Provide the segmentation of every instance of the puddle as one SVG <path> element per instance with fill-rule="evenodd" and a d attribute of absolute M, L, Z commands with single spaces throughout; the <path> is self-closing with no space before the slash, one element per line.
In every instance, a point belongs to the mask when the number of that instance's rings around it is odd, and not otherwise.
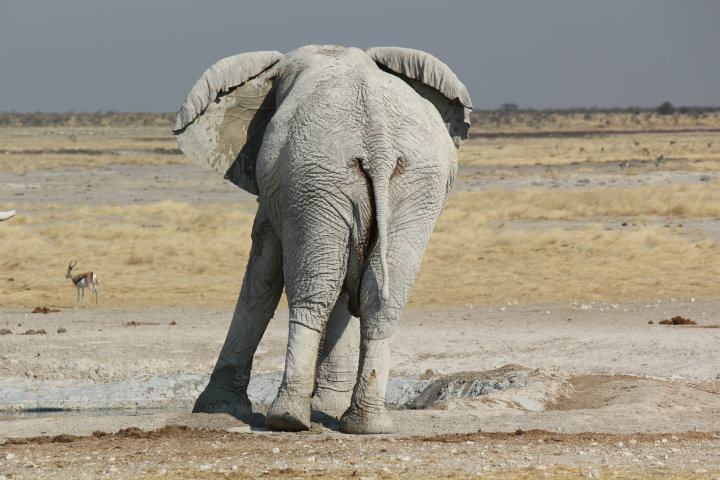
<path fill-rule="evenodd" d="M 74 381 L 42 381 L 23 378 L 0 379 L 0 421 L 8 421 L 19 418 L 52 417 L 80 415 L 87 416 L 136 416 L 160 414 L 187 413 L 208 381 L 208 376 L 195 374 L 179 374 L 169 377 L 139 377 L 108 384 L 79 384 Z M 526 411 L 542 411 L 546 403 L 554 401 L 568 383 L 563 375 L 552 372 L 528 369 L 514 365 L 483 372 L 464 372 L 426 377 L 410 376 L 390 376 L 386 397 L 386 406 L 391 409 L 432 409 L 473 408 L 472 401 L 482 399 L 484 406 L 502 407 Z M 282 372 L 262 374 L 252 377 L 248 390 L 248 396 L 253 403 L 268 406 L 274 399 L 282 378 Z"/>

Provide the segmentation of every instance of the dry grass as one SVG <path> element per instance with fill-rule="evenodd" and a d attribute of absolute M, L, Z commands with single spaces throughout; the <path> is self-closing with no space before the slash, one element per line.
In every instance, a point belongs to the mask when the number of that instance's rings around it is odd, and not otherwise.
<path fill-rule="evenodd" d="M 688 234 L 682 229 L 665 229 L 658 220 L 667 217 L 720 218 L 720 186 L 713 182 L 699 184 L 620 188 L 540 189 L 457 192 L 452 194 L 427 251 L 423 267 L 410 299 L 411 305 L 502 303 L 509 301 L 627 300 L 668 296 L 717 297 L 714 286 L 720 273 L 718 245 L 702 233 Z M 254 205 L 195 205 L 173 202 L 115 207 L 69 208 L 65 205 L 19 204 L 12 198 L 13 207 L 23 213 L 0 228 L 0 240 L 5 252 L 0 259 L 0 306 L 30 308 L 40 305 L 71 306 L 75 295 L 64 275 L 68 260 L 78 257 L 80 269 L 94 269 L 100 274 L 102 306 L 113 308 L 163 306 L 230 307 L 237 297 L 248 253 Z M 461 165 L 494 166 L 488 170 L 510 175 L 538 175 L 530 171 L 513 171 L 512 166 L 648 160 L 647 169 L 671 170 L 674 162 L 684 162 L 682 169 L 720 170 L 720 140 L 708 132 L 654 134 L 642 132 L 616 135 L 568 138 L 503 138 L 471 140 L 461 152 Z M 77 167 L 90 168 L 112 164 L 157 165 L 187 162 L 181 155 L 155 154 L 151 150 L 177 148 L 167 126 L 144 127 L 0 127 L 0 169 L 21 173 L 33 169 Z M 648 120 L 653 128 L 720 126 L 720 116 L 713 113 L 698 119 L 657 115 Z M 568 115 L 543 125 L 545 129 L 587 129 L 587 119 Z M 615 114 L 598 123 L 633 131 L 637 124 L 630 114 Z M 631 219 L 641 226 L 607 231 L 596 222 L 619 225 L 622 219 Z M 66 153 L 82 149 L 96 151 L 92 154 Z M 666 160 L 656 167 L 652 162 L 662 154 Z M 572 228 L 561 228 L 563 221 L 575 222 Z M 519 122 L 513 131 L 524 129 Z"/>
<path fill-rule="evenodd" d="M 720 111 L 709 111 L 696 115 L 679 113 L 668 115 L 661 115 L 651 111 L 629 112 L 613 112 L 603 111 L 591 112 L 523 111 L 506 114 L 496 111 L 474 112 L 470 118 L 474 121 L 471 133 L 518 133 L 522 132 L 535 133 L 542 131 L 565 132 L 597 132 L 619 130 L 629 132 L 638 132 L 650 130 L 660 130 L 664 131 L 698 129 L 720 129 Z"/>
<path fill-rule="evenodd" d="M 704 184 L 651 186 L 643 186 L 631 188 L 606 187 L 571 190 L 546 189 L 500 190 L 465 192 L 460 196 L 474 211 L 470 216 L 479 222 L 515 220 L 583 220 L 616 216 L 637 218 L 648 217 L 720 217 L 720 183 L 710 182 Z M 451 202 L 444 214 L 445 221 L 460 223 L 462 219 L 448 220 L 459 215 L 468 215 L 468 213 L 457 209 L 456 203 Z"/>
<path fill-rule="evenodd" d="M 114 164 L 135 165 L 153 165 L 186 164 L 187 160 L 180 154 L 171 152 L 177 151 L 177 144 L 168 128 L 150 127 L 139 128 L 125 127 L 88 127 L 82 128 L 60 127 L 39 127 L 27 128 L 8 127 L 0 129 L 0 170 L 22 173 L 32 170 L 74 167 L 100 167 Z"/>
<path fill-rule="evenodd" d="M 181 155 L 164 155 L 142 154 L 119 155 L 107 154 L 102 155 L 64 154 L 36 154 L 30 155 L 0 154 L 0 170 L 8 171 L 18 174 L 22 174 L 32 170 L 47 170 L 63 168 L 95 168 L 113 165 L 132 165 L 139 166 L 156 165 L 187 164 L 187 160 Z"/>
<path fill-rule="evenodd" d="M 467 142 L 460 152 L 461 165 L 470 166 L 496 165 L 501 166 L 530 165 L 565 165 L 577 162 L 620 162 L 628 160 L 638 160 L 654 163 L 662 155 L 666 163 L 682 161 L 691 163 L 702 162 L 702 165 L 694 165 L 693 169 L 712 169 L 716 170 L 720 168 L 720 141 L 717 133 L 687 133 L 657 134 L 640 133 L 616 135 L 569 138 L 550 137 L 536 138 L 477 138 Z"/>
<path fill-rule="evenodd" d="M 653 226 L 611 231 L 592 224 L 578 230 L 527 231 L 493 226 L 492 221 L 592 218 L 605 215 L 678 215 L 702 217 L 720 215 L 720 188 L 716 185 L 689 187 L 647 187 L 643 189 L 602 189 L 563 193 L 558 191 L 474 192 L 453 194 L 433 236 L 409 304 L 413 305 L 494 304 L 515 300 L 529 302 L 584 300 L 620 300 L 674 296 L 714 297 L 716 277 L 720 276 L 720 248 L 716 242 L 685 235 L 680 231 Z M 75 292 L 63 276 L 69 258 L 79 258 L 79 269 L 93 269 L 99 272 L 103 307 L 194 306 L 231 306 L 237 297 L 249 249 L 254 206 L 213 205 L 200 208 L 174 201 L 135 206 L 67 209 L 61 206 L 37 207 L 0 228 L 0 241 L 5 248 L 0 281 L 0 304 L 7 307 L 71 306 Z"/>

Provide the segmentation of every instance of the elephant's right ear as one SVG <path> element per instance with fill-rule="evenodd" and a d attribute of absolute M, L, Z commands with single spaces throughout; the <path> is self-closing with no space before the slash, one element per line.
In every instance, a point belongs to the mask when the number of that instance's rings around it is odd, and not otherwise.
<path fill-rule="evenodd" d="M 432 55 L 423 51 L 398 47 L 376 47 L 367 50 L 368 55 L 373 59 L 380 68 L 399 77 L 407 83 L 421 96 L 432 103 L 440 114 L 457 148 L 467 139 L 470 126 L 469 114 L 473 109 L 471 99 L 465 86 L 448 66 Z"/>
<path fill-rule="evenodd" d="M 177 136 L 179 147 L 192 163 L 220 174 L 233 183 L 253 194 L 258 194 L 255 171 L 257 157 L 266 127 L 275 112 L 275 98 L 273 85 L 274 73 L 272 68 L 283 56 L 279 51 L 245 53 L 222 59 L 206 70 L 190 91 L 178 114 L 173 132 Z"/>

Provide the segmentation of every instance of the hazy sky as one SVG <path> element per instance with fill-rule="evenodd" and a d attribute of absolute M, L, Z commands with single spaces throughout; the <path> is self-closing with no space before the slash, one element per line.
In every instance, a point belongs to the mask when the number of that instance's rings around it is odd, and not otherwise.
<path fill-rule="evenodd" d="M 250 50 L 288 50 L 314 42 L 362 47 L 393 45 L 427 50 L 449 64 L 466 85 L 477 108 L 493 108 L 506 101 L 533 107 L 656 105 L 665 100 L 678 104 L 720 104 L 720 1 L 607 0 L 597 1 L 570 0 L 480 1 L 442 0 L 358 1 L 327 0 L 317 1 L 266 0 L 262 1 L 117 0 L 0 0 L 0 111 L 95 111 L 100 110 L 141 111 L 175 111 L 203 70 L 219 58 Z"/>

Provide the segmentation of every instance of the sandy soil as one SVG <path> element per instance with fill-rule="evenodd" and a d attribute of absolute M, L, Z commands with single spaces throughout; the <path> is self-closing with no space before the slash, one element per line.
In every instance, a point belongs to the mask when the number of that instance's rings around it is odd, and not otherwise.
<path fill-rule="evenodd" d="M 359 439 L 336 433 L 337 419 L 318 415 L 312 433 L 299 435 L 265 433 L 262 423 L 263 405 L 256 405 L 259 414 L 246 423 L 226 416 L 187 414 L 193 392 L 181 403 L 167 397 L 164 409 L 139 411 L 81 411 L 74 413 L 12 413 L 6 397 L 0 406 L 6 413 L 0 419 L 0 438 L 6 438 L 0 457 L 16 456 L 0 464 L 0 472 L 20 478 L 47 475 L 89 477 L 107 472 L 120 477 L 147 475 L 208 476 L 223 471 L 229 475 L 350 476 L 355 472 L 372 476 L 498 473 L 510 477 L 598 475 L 608 476 L 717 475 L 720 465 L 718 426 L 720 422 L 719 345 L 718 302 L 679 301 L 648 304 L 600 304 L 511 306 L 464 309 L 409 310 L 405 313 L 393 350 L 393 376 L 469 371 L 486 371 L 512 363 L 538 368 L 538 381 L 516 390 L 495 392 L 479 398 L 443 402 L 418 410 L 392 410 L 397 432 L 394 436 Z M 3 385 L 31 385 L 30 390 L 119 382 L 142 385 L 150 376 L 170 378 L 180 373 L 208 374 L 223 338 L 231 311 L 180 310 L 110 311 L 88 309 L 43 315 L 8 310 L 0 313 L 0 327 L 14 331 L 1 337 Z M 286 334 L 286 311 L 274 318 L 256 356 L 256 372 L 274 372 L 282 368 Z M 679 314 L 700 321 L 698 326 L 675 327 L 656 324 L 659 320 Z M 66 435 L 113 433 L 130 428 L 159 432 L 147 435 L 135 429 L 115 435 L 75 438 Z M 516 436 L 482 432 L 511 432 L 542 429 L 544 432 Z M 11 438 L 60 436 L 20 443 Z M 20 335 L 30 329 L 45 329 L 46 334 Z"/>

